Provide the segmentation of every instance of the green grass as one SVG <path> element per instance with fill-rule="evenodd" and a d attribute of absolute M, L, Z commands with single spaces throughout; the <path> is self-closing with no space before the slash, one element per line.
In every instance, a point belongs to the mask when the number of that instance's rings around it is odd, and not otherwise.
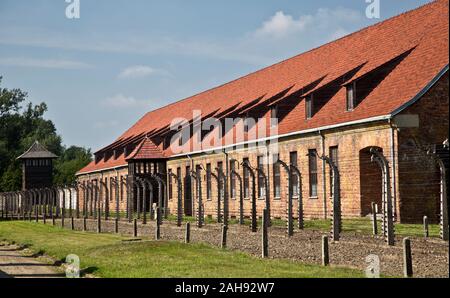
<path fill-rule="evenodd" d="M 265 278 L 269 277 L 298 278 L 334 278 L 363 277 L 363 273 L 357 270 L 313 265 L 307 265 L 285 260 L 265 260 L 253 257 L 248 254 L 230 251 L 199 244 L 184 244 L 176 242 L 159 241 L 123 242 L 124 238 L 120 236 L 111 234 L 100 234 L 71 231 L 38 223 L 0 221 L 0 240 L 26 245 L 35 252 L 42 252 L 59 260 L 64 260 L 68 254 L 77 254 L 81 260 L 81 266 L 89 272 L 93 272 L 96 276 L 111 278 L 159 277 L 226 278 L 232 277 L 239 278 Z"/>

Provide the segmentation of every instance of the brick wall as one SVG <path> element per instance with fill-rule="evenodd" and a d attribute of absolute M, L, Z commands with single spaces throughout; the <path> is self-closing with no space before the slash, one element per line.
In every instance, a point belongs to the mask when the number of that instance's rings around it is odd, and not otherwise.
<path fill-rule="evenodd" d="M 439 218 L 439 186 L 440 176 L 438 168 L 429 157 L 421 153 L 412 146 L 414 142 L 422 145 L 433 144 L 440 144 L 449 137 L 448 133 L 449 129 L 449 76 L 447 72 L 421 99 L 402 113 L 402 115 L 419 115 L 420 125 L 418 128 L 401 128 L 399 134 L 398 140 L 399 166 L 400 220 L 403 222 L 420 222 L 424 215 L 428 216 L 432 221 L 437 222 Z"/>
<path fill-rule="evenodd" d="M 120 181 L 120 177 L 125 177 L 128 173 L 128 168 L 126 167 L 115 170 L 109 170 L 102 172 L 85 175 L 80 175 L 78 178 L 78 183 L 81 184 L 96 180 L 99 181 L 101 180 L 106 181 L 108 188 L 110 201 L 109 202 L 110 210 L 114 213 L 116 206 L 116 195 L 114 185 L 111 189 L 110 184 L 111 178 L 116 178 Z M 121 185 L 119 189 L 119 205 L 120 211 L 126 211 L 126 206 L 127 190 L 125 186 Z M 82 189 L 80 189 L 79 197 L 79 205 L 81 211 L 85 200 L 85 195 Z"/>
<path fill-rule="evenodd" d="M 361 185 L 365 182 L 360 175 L 360 166 L 364 169 L 368 168 L 366 156 L 364 164 L 360 165 L 360 151 L 364 152 L 371 146 L 379 147 L 386 152 L 390 152 L 389 142 L 391 130 L 388 124 L 374 124 L 327 132 L 323 134 L 325 142 L 325 154 L 329 155 L 330 147 L 338 146 L 341 183 L 342 210 L 344 217 L 357 217 L 368 214 L 367 206 L 369 206 L 373 197 L 362 201 Z M 281 140 L 279 144 L 279 158 L 289 164 L 290 153 L 296 151 L 298 156 L 298 166 L 302 174 L 302 192 L 305 215 L 308 218 L 322 218 L 331 214 L 330 174 L 329 166 L 325 165 L 325 177 L 322 170 L 322 161 L 318 159 L 318 196 L 314 197 L 309 197 L 309 169 L 307 153 L 309 149 L 315 149 L 322 156 L 322 137 L 318 134 L 312 134 L 299 137 L 292 137 L 288 139 Z M 273 170 L 272 165 L 265 165 L 265 173 L 269 179 L 269 189 L 271 201 L 271 216 L 275 218 L 286 218 L 287 202 L 287 176 L 285 170 L 281 167 L 281 198 L 274 198 L 273 189 Z M 207 200 L 206 173 L 202 170 L 202 196 L 205 208 L 205 215 L 216 218 L 218 193 L 216 180 L 212 180 L 212 197 Z M 191 156 L 194 166 L 201 164 L 204 169 L 209 162 L 212 166 L 213 171 L 217 166 L 217 162 L 225 162 L 225 154 L 212 154 Z M 257 167 L 257 157 L 266 155 L 263 150 L 259 153 L 254 151 L 241 150 L 229 153 L 229 159 L 235 159 L 241 162 L 247 157 L 252 167 Z M 182 177 L 186 175 L 186 167 L 191 165 L 191 160 L 186 158 L 179 158 L 168 161 L 168 168 L 176 173 L 178 167 L 181 167 Z M 239 196 L 234 199 L 230 199 L 230 216 L 239 216 Z M 176 201 L 177 195 L 176 183 L 173 185 L 173 198 L 168 202 L 172 213 L 176 213 L 177 207 Z M 244 216 L 251 216 L 251 188 L 250 197 L 244 199 Z M 257 197 L 257 210 L 259 217 L 265 207 L 265 197 Z M 381 172 L 379 177 L 375 177 L 374 188 L 377 194 L 381 188 Z M 237 170 L 243 178 L 243 169 L 241 165 Z M 298 201 L 294 199 L 294 211 L 297 211 Z M 196 209 L 196 196 L 194 195 L 194 206 Z M 239 195 L 239 184 L 237 179 L 237 191 Z M 324 199 L 326 203 L 326 212 L 324 206 Z M 373 164 L 370 165 L 373 170 Z"/>
<path fill-rule="evenodd" d="M 400 114 L 419 114 L 420 124 L 419 128 L 408 128 L 394 129 L 387 122 L 377 122 L 326 131 L 322 135 L 315 133 L 286 138 L 279 141 L 279 158 L 289 164 L 290 153 L 296 151 L 298 156 L 297 164 L 302 174 L 302 193 L 305 218 L 329 218 L 331 213 L 330 167 L 318 159 L 318 192 L 316 197 L 309 197 L 309 169 L 307 153 L 311 149 L 316 149 L 319 155 L 329 155 L 331 147 L 338 146 L 338 160 L 341 183 L 340 188 L 343 216 L 347 218 L 365 216 L 371 212 L 370 206 L 373 201 L 381 206 L 381 172 L 377 164 L 371 162 L 368 150 L 372 147 L 377 147 L 383 152 L 389 163 L 393 176 L 391 185 L 397 218 L 402 222 L 420 222 L 423 216 L 427 215 L 431 220 L 437 221 L 439 209 L 439 173 L 436 166 L 429 159 L 410 146 L 412 139 L 422 144 L 441 143 L 448 137 L 448 72 L 422 99 Z M 185 197 L 185 187 L 186 167 L 193 169 L 200 164 L 205 168 L 208 163 L 214 172 L 219 162 L 223 162 L 225 170 L 225 154 L 198 154 L 188 158 L 173 158 L 167 161 L 167 169 L 175 173 L 180 166 L 183 183 L 182 192 L 183 202 Z M 273 218 L 286 218 L 287 202 L 287 174 L 281 166 L 281 198 L 274 198 L 273 187 L 273 165 L 265 165 L 264 170 L 269 180 L 271 214 Z M 205 215 L 216 218 L 217 214 L 218 197 L 217 182 L 212 178 L 211 197 L 207 197 L 206 172 L 201 170 L 203 204 L 205 208 Z M 257 152 L 253 150 L 237 150 L 229 153 L 229 159 L 235 159 L 240 163 L 247 157 L 252 167 L 257 167 L 257 157 L 266 155 L 264 150 Z M 113 170 L 101 173 L 79 176 L 79 182 L 116 177 L 127 176 L 128 168 L 122 168 L 117 171 Z M 239 184 L 236 178 L 236 198 L 230 198 L 229 213 L 231 217 L 239 217 Z M 177 214 L 177 182 L 172 180 L 172 195 L 169 199 L 170 214 Z M 251 188 L 250 196 L 244 199 L 244 215 L 248 218 L 251 214 Z M 260 217 L 265 204 L 265 197 L 257 197 L 257 212 Z M 193 194 L 192 203 L 194 213 L 198 206 L 195 183 L 193 179 Z M 126 188 L 119 208 L 126 211 Z M 294 218 L 299 200 L 294 199 Z M 237 170 L 243 178 L 243 166 L 238 166 Z M 79 200 L 85 200 L 82 193 Z M 221 207 L 223 211 L 223 201 Z"/>

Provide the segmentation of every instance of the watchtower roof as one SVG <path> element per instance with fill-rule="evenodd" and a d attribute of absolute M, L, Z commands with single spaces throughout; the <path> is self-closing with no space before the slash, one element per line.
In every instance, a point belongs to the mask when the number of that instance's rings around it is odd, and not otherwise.
<path fill-rule="evenodd" d="M 58 156 L 49 151 L 41 144 L 37 141 L 35 141 L 33 145 L 24 153 L 16 159 L 22 160 L 25 159 L 56 159 Z"/>

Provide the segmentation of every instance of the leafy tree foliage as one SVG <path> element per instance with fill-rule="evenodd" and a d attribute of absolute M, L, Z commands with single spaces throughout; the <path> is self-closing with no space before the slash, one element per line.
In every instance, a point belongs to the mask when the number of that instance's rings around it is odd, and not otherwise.
<path fill-rule="evenodd" d="M 47 106 L 44 102 L 37 105 L 30 103 L 25 103 L 28 94 L 18 89 L 11 89 L 1 88 L 2 77 L 0 77 L 0 192 L 5 191 L 13 191 L 21 189 L 21 163 L 16 158 L 26 150 L 37 140 L 53 153 L 59 156 L 55 163 L 54 172 L 54 182 L 58 184 L 64 184 L 73 183 L 75 179 L 74 174 L 91 161 L 91 150 L 73 146 L 67 149 L 62 144 L 62 138 L 58 134 L 54 123 L 50 120 L 44 119 L 44 115 L 47 110 Z"/>
<path fill-rule="evenodd" d="M 73 184 L 75 181 L 75 173 L 88 164 L 91 160 L 92 154 L 90 150 L 81 147 L 71 146 L 65 150 L 58 160 L 56 160 L 55 167 L 54 183 L 58 185 L 69 184 Z"/>

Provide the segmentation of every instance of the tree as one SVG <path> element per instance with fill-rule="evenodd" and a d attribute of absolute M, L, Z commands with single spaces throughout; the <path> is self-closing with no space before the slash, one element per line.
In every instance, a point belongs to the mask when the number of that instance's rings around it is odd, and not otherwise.
<path fill-rule="evenodd" d="M 91 150 L 80 147 L 72 146 L 65 150 L 62 156 L 56 160 L 55 165 L 54 184 L 59 185 L 68 185 L 73 184 L 76 180 L 75 173 L 92 161 L 92 155 Z"/>
<path fill-rule="evenodd" d="M 42 118 L 47 110 L 47 106 L 44 102 L 37 105 L 30 103 L 24 104 L 27 97 L 27 93 L 17 89 L 0 88 L 0 192 L 5 191 L 15 191 L 21 189 L 21 164 L 16 159 L 37 140 L 49 150 L 59 156 L 55 163 L 55 183 L 62 184 L 73 183 L 75 180 L 75 173 L 91 161 L 91 153 L 89 149 L 72 146 L 66 150 L 62 143 L 62 139 L 52 121 Z M 2 78 L 0 75 L 0 87 Z"/>

